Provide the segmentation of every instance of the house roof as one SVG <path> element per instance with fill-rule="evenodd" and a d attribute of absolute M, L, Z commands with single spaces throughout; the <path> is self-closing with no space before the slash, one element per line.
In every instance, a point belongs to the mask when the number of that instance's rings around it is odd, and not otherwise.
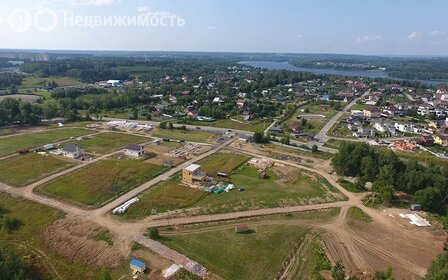
<path fill-rule="evenodd" d="M 142 262 L 138 260 L 134 259 L 132 259 L 130 263 L 130 264 L 141 268 L 145 267 L 145 264 Z"/>
<path fill-rule="evenodd" d="M 125 148 L 128 150 L 137 151 L 139 151 L 144 147 L 136 144 L 130 144 Z"/>
<path fill-rule="evenodd" d="M 200 165 L 196 164 L 192 164 L 185 168 L 187 171 L 193 172 L 199 169 L 200 167 Z"/>
<path fill-rule="evenodd" d="M 77 145 L 73 144 L 68 144 L 64 146 L 63 149 L 65 152 L 74 153 L 78 151 L 79 147 Z"/>

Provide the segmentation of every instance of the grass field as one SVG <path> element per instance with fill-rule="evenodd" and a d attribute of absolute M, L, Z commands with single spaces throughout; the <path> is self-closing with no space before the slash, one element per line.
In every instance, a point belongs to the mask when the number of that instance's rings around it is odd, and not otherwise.
<path fill-rule="evenodd" d="M 347 190 L 354 193 L 360 193 L 365 192 L 365 190 L 358 188 L 355 184 L 345 180 L 339 180 L 338 183 Z"/>
<path fill-rule="evenodd" d="M 81 169 L 68 175 L 54 180 L 43 186 L 39 187 L 39 191 L 41 191 L 48 195 L 68 200 L 75 203 L 91 206 L 99 206 L 109 200 L 134 188 L 160 174 L 164 169 L 164 167 L 142 162 L 135 160 L 105 160 Z"/>
<path fill-rule="evenodd" d="M 239 122 L 229 119 L 222 119 L 212 122 L 206 122 L 196 121 L 190 122 L 192 125 L 205 126 L 223 128 L 246 131 L 255 132 L 260 131 L 264 131 L 271 123 L 271 121 L 254 120 L 247 122 Z M 238 118 L 236 117 L 231 117 L 236 119 Z"/>
<path fill-rule="evenodd" d="M 370 216 L 361 210 L 360 208 L 352 206 L 348 209 L 347 216 L 347 225 L 352 228 L 356 228 L 363 224 L 371 223 L 373 220 Z"/>
<path fill-rule="evenodd" d="M 353 111 L 354 110 L 359 110 L 361 111 L 365 109 L 374 108 L 374 107 L 377 108 L 377 107 L 371 105 L 361 104 L 356 104 L 354 105 L 349 109 Z"/>
<path fill-rule="evenodd" d="M 30 76 L 30 77 L 25 78 L 22 82 L 21 88 L 23 88 L 44 87 L 49 82 L 55 81 L 60 87 L 71 86 L 79 85 L 83 85 L 84 83 L 74 79 L 67 77 L 54 77 L 42 78 Z"/>
<path fill-rule="evenodd" d="M 70 129 L 57 129 L 51 130 L 44 132 L 35 133 L 27 135 L 14 136 L 0 139 L 0 156 L 3 156 L 14 153 L 23 148 L 30 147 L 38 147 L 43 145 L 60 141 L 68 139 L 73 136 L 81 136 L 94 133 L 88 130 L 80 129 L 68 128 Z"/>
<path fill-rule="evenodd" d="M 311 150 L 309 152 L 292 148 L 278 145 L 274 144 L 267 144 L 266 147 L 276 152 L 280 153 L 284 153 L 295 154 L 300 157 L 301 155 L 303 156 L 316 158 L 323 159 L 328 159 L 332 158 L 333 155 L 329 153 L 325 152 L 319 151 L 315 153 L 312 153 Z M 270 156 L 274 157 L 277 155 L 274 153 Z"/>
<path fill-rule="evenodd" d="M 219 172 L 223 172 L 229 174 L 235 169 L 249 160 L 249 157 L 241 154 L 231 153 L 218 153 L 205 158 L 197 163 L 201 165 L 201 169 L 206 172 L 210 176 L 215 176 Z"/>
<path fill-rule="evenodd" d="M 136 219 L 168 211 L 190 207 L 208 195 L 205 192 L 180 185 L 180 177 L 176 176 L 168 181 L 163 182 L 144 192 L 139 196 L 140 202 L 131 206 L 126 213 L 120 216 L 125 219 Z"/>
<path fill-rule="evenodd" d="M 151 134 L 155 137 L 164 138 L 187 141 L 192 142 L 206 143 L 211 137 L 216 136 L 218 135 L 216 134 L 207 132 L 199 131 L 186 131 L 174 129 L 162 129 L 155 131 Z"/>
<path fill-rule="evenodd" d="M 162 242 L 166 245 L 175 249 L 198 261 L 212 271 L 225 279 L 237 279 L 241 280 L 264 279 L 272 279 L 276 278 L 289 254 L 293 253 L 298 246 L 306 241 L 306 236 L 310 233 L 309 229 L 298 226 L 278 225 L 258 225 L 251 228 L 255 231 L 249 234 L 236 234 L 233 228 L 205 230 L 203 232 L 186 234 L 164 236 L 162 232 Z"/>
<path fill-rule="evenodd" d="M 104 268 L 96 269 L 89 268 L 83 264 L 71 261 L 63 257 L 48 249 L 44 244 L 41 234 L 44 229 L 65 215 L 61 212 L 39 204 L 24 200 L 13 198 L 0 192 L 0 217 L 5 216 L 18 219 L 21 225 L 18 229 L 13 231 L 9 234 L 0 232 L 0 246 L 11 248 L 26 261 L 32 263 L 34 268 L 41 271 L 43 279 L 76 279 L 97 280 L 101 279 Z M 50 263 L 54 269 L 49 268 Z"/>
<path fill-rule="evenodd" d="M 130 144 L 137 144 L 151 141 L 151 139 L 143 137 L 119 133 L 103 133 L 91 137 L 91 138 L 80 141 L 71 142 L 79 146 L 84 149 L 87 153 L 100 154 L 106 154 L 110 152 L 124 148 Z"/>
<path fill-rule="evenodd" d="M 19 156 L 0 161 L 0 181 L 16 187 L 21 187 L 46 176 L 74 165 L 74 164 L 57 158 L 52 156 L 44 156 L 36 154 L 27 154 L 29 155 Z"/>

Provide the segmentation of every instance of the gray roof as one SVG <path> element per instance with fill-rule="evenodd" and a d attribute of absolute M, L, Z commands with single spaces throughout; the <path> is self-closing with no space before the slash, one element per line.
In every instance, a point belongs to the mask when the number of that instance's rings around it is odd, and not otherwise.
<path fill-rule="evenodd" d="M 128 145 L 126 149 L 134 151 L 139 151 L 144 147 L 136 144 L 131 144 L 129 145 Z"/>
<path fill-rule="evenodd" d="M 79 147 L 77 145 L 73 144 L 68 144 L 64 146 L 63 149 L 65 152 L 74 153 L 78 151 Z"/>

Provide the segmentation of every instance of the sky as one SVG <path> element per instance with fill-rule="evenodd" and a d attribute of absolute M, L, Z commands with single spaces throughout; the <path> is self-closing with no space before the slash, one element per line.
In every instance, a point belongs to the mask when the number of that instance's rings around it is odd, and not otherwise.
<path fill-rule="evenodd" d="M 34 0 L 16 0 L 12 1 L 0 1 L 0 49 L 94 50 L 153 51 L 258 52 L 291 53 L 331 53 L 385 55 L 415 55 L 448 56 L 448 1 L 444 0 Z"/>

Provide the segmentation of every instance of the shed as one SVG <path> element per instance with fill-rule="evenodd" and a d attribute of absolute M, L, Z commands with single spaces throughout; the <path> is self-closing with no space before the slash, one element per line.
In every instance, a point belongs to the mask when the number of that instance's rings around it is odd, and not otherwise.
<path fill-rule="evenodd" d="M 219 177 L 228 177 L 228 174 L 224 172 L 218 172 L 217 175 Z"/>
<path fill-rule="evenodd" d="M 132 259 L 130 263 L 130 267 L 132 270 L 137 272 L 144 273 L 145 269 L 145 264 L 142 262 L 138 260 L 134 259 Z"/>
<path fill-rule="evenodd" d="M 239 225 L 235 226 L 235 232 L 238 233 L 246 233 L 250 231 L 250 229 L 248 225 Z"/>
<path fill-rule="evenodd" d="M 419 204 L 412 204 L 410 208 L 412 211 L 420 211 L 422 210 L 422 206 Z"/>

